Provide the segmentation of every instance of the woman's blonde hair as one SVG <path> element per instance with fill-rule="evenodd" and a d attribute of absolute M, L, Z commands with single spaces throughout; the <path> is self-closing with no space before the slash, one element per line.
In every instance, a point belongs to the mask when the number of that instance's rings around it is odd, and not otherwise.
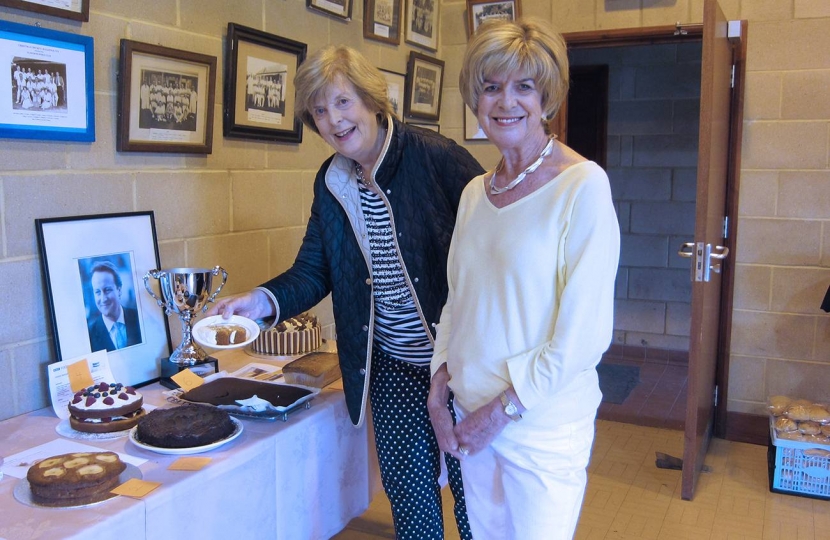
<path fill-rule="evenodd" d="M 294 79 L 297 99 L 295 114 L 302 122 L 316 133 L 319 133 L 313 118 L 313 106 L 322 91 L 340 77 L 352 84 L 366 107 L 379 113 L 378 121 L 382 122 L 386 116 L 394 113 L 388 98 L 386 78 L 362 54 L 350 47 L 342 45 L 338 46 L 329 45 L 309 56 L 300 66 Z"/>
<path fill-rule="evenodd" d="M 468 44 L 459 78 L 460 92 L 465 103 L 474 113 L 478 114 L 478 103 L 486 81 L 499 74 L 511 74 L 517 71 L 533 79 L 541 95 L 541 105 L 543 112 L 543 123 L 549 133 L 549 121 L 555 116 L 567 95 L 569 84 L 569 68 L 566 45 L 562 36 L 541 20 L 521 19 L 517 21 L 491 20 L 481 25 Z"/>

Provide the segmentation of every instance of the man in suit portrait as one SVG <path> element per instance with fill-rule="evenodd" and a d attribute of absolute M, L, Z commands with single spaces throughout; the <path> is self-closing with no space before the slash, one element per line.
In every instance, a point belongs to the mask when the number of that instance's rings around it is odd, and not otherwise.
<path fill-rule="evenodd" d="M 91 347 L 92 352 L 102 350 L 113 351 L 142 343 L 138 311 L 134 309 L 123 306 L 121 302 L 122 281 L 118 271 L 114 265 L 107 261 L 100 261 L 95 263 L 90 270 L 91 277 L 90 281 L 95 302 L 98 312 L 91 315 L 87 322 Z"/>

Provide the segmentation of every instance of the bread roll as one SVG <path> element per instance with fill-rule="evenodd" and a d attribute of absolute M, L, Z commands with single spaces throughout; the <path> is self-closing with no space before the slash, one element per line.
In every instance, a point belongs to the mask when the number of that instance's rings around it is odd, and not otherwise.
<path fill-rule="evenodd" d="M 797 422 L 786 417 L 778 417 L 775 422 L 775 428 L 778 433 L 782 433 L 793 432 L 798 430 L 798 426 Z"/>
<path fill-rule="evenodd" d="M 802 433 L 806 435 L 817 435 L 821 433 L 821 426 L 817 422 L 809 421 L 798 422 L 798 430 Z"/>
<path fill-rule="evenodd" d="M 830 423 L 830 412 L 825 407 L 816 404 L 808 408 L 809 419 L 814 422 L 817 422 L 821 424 L 825 424 Z"/>
<path fill-rule="evenodd" d="M 792 401 L 789 397 L 781 395 L 771 396 L 768 403 L 768 408 L 771 413 L 776 416 L 780 416 L 788 408 Z"/>
<path fill-rule="evenodd" d="M 792 404 L 787 408 L 786 413 L 787 417 L 793 420 L 798 421 L 806 421 L 810 420 L 809 405 L 799 404 Z"/>

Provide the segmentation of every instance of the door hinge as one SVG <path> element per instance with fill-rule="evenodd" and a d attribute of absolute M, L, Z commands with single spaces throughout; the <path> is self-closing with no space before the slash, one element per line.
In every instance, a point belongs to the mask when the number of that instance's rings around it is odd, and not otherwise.
<path fill-rule="evenodd" d="M 735 75 L 736 67 L 734 63 L 731 67 L 731 75 L 730 88 L 734 88 L 735 86 Z"/>
<path fill-rule="evenodd" d="M 723 227 L 722 235 L 723 239 L 727 239 L 729 230 L 728 229 L 729 224 L 729 220 L 728 216 L 724 216 Z"/>

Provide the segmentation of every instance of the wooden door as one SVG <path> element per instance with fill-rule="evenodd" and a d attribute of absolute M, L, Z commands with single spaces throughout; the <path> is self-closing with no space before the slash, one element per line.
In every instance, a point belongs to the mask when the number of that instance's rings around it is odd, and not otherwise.
<path fill-rule="evenodd" d="M 692 248 L 692 297 L 687 410 L 686 415 L 681 495 L 686 500 L 692 499 L 713 431 L 716 400 L 715 394 L 721 307 L 721 266 L 730 262 L 717 259 L 724 254 L 724 221 L 726 210 L 727 179 L 729 162 L 731 82 L 733 58 L 727 32 L 728 23 L 716 0 L 705 0 L 703 30 L 699 144 L 695 236 Z"/>

